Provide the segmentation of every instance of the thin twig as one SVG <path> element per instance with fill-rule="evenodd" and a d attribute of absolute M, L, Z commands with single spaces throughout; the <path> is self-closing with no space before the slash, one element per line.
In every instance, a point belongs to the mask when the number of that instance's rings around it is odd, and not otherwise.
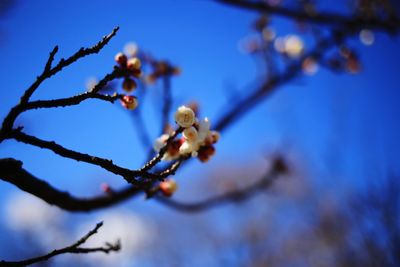
<path fill-rule="evenodd" d="M 115 27 L 111 33 L 103 38 L 103 39 L 93 46 L 88 48 L 82 48 L 70 57 L 66 59 L 61 59 L 55 67 L 51 68 L 52 63 L 55 55 L 58 50 L 57 46 L 53 49 L 49 56 L 42 74 L 38 76 L 35 82 L 25 91 L 20 100 L 19 104 L 12 108 L 4 120 L 2 126 L 2 131 L 10 131 L 13 127 L 15 121 L 19 114 L 23 111 L 23 107 L 29 100 L 32 95 L 35 91 L 42 83 L 42 82 L 56 74 L 66 67 L 82 58 L 91 54 L 98 53 L 115 35 L 119 28 Z"/>
<path fill-rule="evenodd" d="M 145 164 L 140 170 L 141 171 L 145 171 L 149 170 L 153 167 L 158 163 L 159 163 L 166 152 L 170 143 L 175 139 L 177 135 L 181 133 L 183 130 L 182 126 L 181 128 L 180 126 L 174 133 L 170 135 L 166 142 L 166 144 L 160 149 L 159 153 Z"/>
<path fill-rule="evenodd" d="M 60 249 L 56 249 L 49 253 L 45 255 L 37 257 L 19 261 L 0 261 L 0 266 L 25 266 L 33 264 L 39 262 L 45 261 L 56 256 L 61 254 L 72 253 L 76 254 L 85 253 L 102 252 L 107 254 L 111 252 L 115 252 L 121 250 L 121 245 L 119 241 L 113 244 L 107 242 L 104 247 L 84 248 L 79 247 L 86 242 L 90 237 L 97 233 L 98 229 L 103 225 L 102 221 L 95 226 L 95 228 L 90 231 L 84 236 L 72 245 Z"/>
<path fill-rule="evenodd" d="M 123 177 L 127 182 L 131 183 L 136 186 L 141 186 L 141 184 L 134 179 L 137 177 L 142 177 L 149 178 L 155 180 L 164 178 L 169 174 L 156 174 L 147 172 L 148 169 L 143 167 L 142 169 L 136 170 L 131 170 L 114 164 L 112 160 L 107 159 L 86 154 L 69 149 L 62 146 L 53 141 L 46 141 L 33 136 L 28 135 L 22 132 L 20 128 L 12 132 L 8 138 L 11 139 L 38 147 L 50 150 L 59 155 L 63 157 L 73 159 L 77 161 L 80 161 L 99 166 L 108 171 Z"/>
<path fill-rule="evenodd" d="M 23 107 L 23 111 L 34 109 L 46 108 L 65 107 L 70 106 L 77 105 L 84 101 L 88 99 L 98 99 L 112 103 L 121 98 L 125 95 L 120 94 L 106 95 L 90 92 L 86 92 L 75 96 L 65 98 L 50 100 L 40 100 L 29 102 Z"/>

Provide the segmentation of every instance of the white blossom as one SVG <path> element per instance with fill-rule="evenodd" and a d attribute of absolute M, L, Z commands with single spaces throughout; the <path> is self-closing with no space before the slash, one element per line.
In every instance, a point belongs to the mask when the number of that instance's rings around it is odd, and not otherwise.
<path fill-rule="evenodd" d="M 130 42 L 125 45 L 123 50 L 125 54 L 131 57 L 136 56 L 138 52 L 139 49 L 137 44 L 134 42 Z"/>
<path fill-rule="evenodd" d="M 182 107 L 179 107 L 175 114 L 175 120 L 178 125 L 185 128 L 192 126 L 195 121 L 195 114 L 191 108 L 184 106 L 180 106 Z"/>
<path fill-rule="evenodd" d="M 303 51 L 304 47 L 304 44 L 301 38 L 296 35 L 289 35 L 285 38 L 284 42 L 284 46 L 286 54 L 290 57 L 295 58 L 301 55 Z"/>
<path fill-rule="evenodd" d="M 206 138 L 208 135 L 210 131 L 210 122 L 207 117 L 201 121 L 199 122 L 198 139 L 197 141 L 199 142 L 203 142 Z"/>
<path fill-rule="evenodd" d="M 179 153 L 182 155 L 193 153 L 191 152 L 194 151 L 197 146 L 197 144 L 192 142 L 186 141 L 180 146 L 179 151 Z"/>
<path fill-rule="evenodd" d="M 169 135 L 168 134 L 164 134 L 160 136 L 160 137 L 156 139 L 154 144 L 153 147 L 156 152 L 158 152 L 162 149 L 161 148 L 165 146 L 166 142 L 169 137 Z"/>
<path fill-rule="evenodd" d="M 198 137 L 198 133 L 195 127 L 192 126 L 187 128 L 183 131 L 183 135 L 187 141 L 191 142 L 195 142 L 196 141 Z"/>

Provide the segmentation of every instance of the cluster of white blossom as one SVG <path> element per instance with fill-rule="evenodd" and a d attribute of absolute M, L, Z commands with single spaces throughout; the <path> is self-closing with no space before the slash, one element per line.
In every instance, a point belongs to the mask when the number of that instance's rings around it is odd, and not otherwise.
<path fill-rule="evenodd" d="M 178 158 L 181 156 L 191 155 L 193 157 L 197 157 L 200 161 L 204 162 L 208 161 L 215 152 L 214 144 L 219 140 L 219 133 L 215 131 L 210 131 L 210 122 L 207 117 L 201 120 L 197 119 L 194 112 L 190 107 L 182 106 L 177 109 L 174 117 L 176 122 L 180 127 L 184 128 L 182 134 L 182 138 L 173 141 L 169 144 L 166 152 L 163 157 L 163 160 L 173 160 Z M 162 134 L 155 142 L 154 147 L 155 151 L 159 152 L 165 145 L 170 135 L 166 134 Z"/>
<path fill-rule="evenodd" d="M 279 37 L 275 39 L 274 45 L 275 49 L 279 52 L 286 55 L 291 58 L 297 58 L 302 55 L 302 54 L 304 50 L 304 43 L 302 39 L 298 36 L 293 34 L 292 35 L 288 35 L 284 37 Z"/>

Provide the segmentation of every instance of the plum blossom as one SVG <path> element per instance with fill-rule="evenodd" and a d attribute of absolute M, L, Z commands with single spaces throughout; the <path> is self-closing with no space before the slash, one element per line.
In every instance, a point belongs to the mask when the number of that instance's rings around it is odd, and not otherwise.
<path fill-rule="evenodd" d="M 175 114 L 175 120 L 178 125 L 184 128 L 186 128 L 192 126 L 195 121 L 195 114 L 193 110 L 185 106 L 180 106 L 182 107 L 179 107 Z"/>

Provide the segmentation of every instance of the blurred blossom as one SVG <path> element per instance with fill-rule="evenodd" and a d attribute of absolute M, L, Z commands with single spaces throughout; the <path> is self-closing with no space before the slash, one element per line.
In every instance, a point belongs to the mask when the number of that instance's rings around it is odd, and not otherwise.
<path fill-rule="evenodd" d="M 313 75 L 317 72 L 319 67 L 317 62 L 311 57 L 307 57 L 302 63 L 302 69 L 305 74 L 309 75 Z"/>
<path fill-rule="evenodd" d="M 362 31 L 361 29 L 359 36 L 360 40 L 364 45 L 369 46 L 373 44 L 375 40 L 375 37 L 373 32 L 372 31 L 367 29 L 363 29 Z"/>
<path fill-rule="evenodd" d="M 285 37 L 284 42 L 284 47 L 286 54 L 290 57 L 295 58 L 301 55 L 303 51 L 304 47 L 304 44 L 302 40 L 299 36 L 295 35 L 289 35 Z"/>
<path fill-rule="evenodd" d="M 124 54 L 125 54 L 129 57 L 133 57 L 137 55 L 139 49 L 137 44 L 134 42 L 130 42 L 126 44 L 125 45 L 123 49 Z"/>
<path fill-rule="evenodd" d="M 359 61 L 356 57 L 350 57 L 346 62 L 346 69 L 349 73 L 354 74 L 356 74 L 360 72 L 361 70 L 361 65 Z"/>
<path fill-rule="evenodd" d="M 276 34 L 274 30 L 272 28 L 268 27 L 266 28 L 264 28 L 262 32 L 263 39 L 268 42 L 270 42 L 274 40 L 276 36 Z"/>
<path fill-rule="evenodd" d="M 242 53 L 248 54 L 249 53 L 253 53 L 260 49 L 260 41 L 258 36 L 256 35 L 251 35 L 249 36 L 248 36 L 239 41 L 238 45 L 239 49 Z"/>
<path fill-rule="evenodd" d="M 104 223 L 97 234 L 90 238 L 85 244 L 86 247 L 91 247 L 100 246 L 107 242 L 113 243 L 120 239 L 122 248 L 120 252 L 117 253 L 107 254 L 98 253 L 87 255 L 84 260 L 91 263 L 95 263 L 96 267 L 103 266 L 135 266 L 142 260 L 141 256 L 145 256 L 145 252 L 149 251 L 149 247 L 152 241 L 156 238 L 155 233 L 155 225 L 149 219 L 141 217 L 127 210 L 109 211 L 101 214 L 96 218 L 82 224 L 76 233 L 76 238 L 80 238 L 84 232 L 91 228 L 98 222 L 103 221 Z"/>
<path fill-rule="evenodd" d="M 275 50 L 281 53 L 284 53 L 285 51 L 285 43 L 283 38 L 282 37 L 278 37 L 278 39 L 277 37 L 274 43 L 274 46 Z"/>

